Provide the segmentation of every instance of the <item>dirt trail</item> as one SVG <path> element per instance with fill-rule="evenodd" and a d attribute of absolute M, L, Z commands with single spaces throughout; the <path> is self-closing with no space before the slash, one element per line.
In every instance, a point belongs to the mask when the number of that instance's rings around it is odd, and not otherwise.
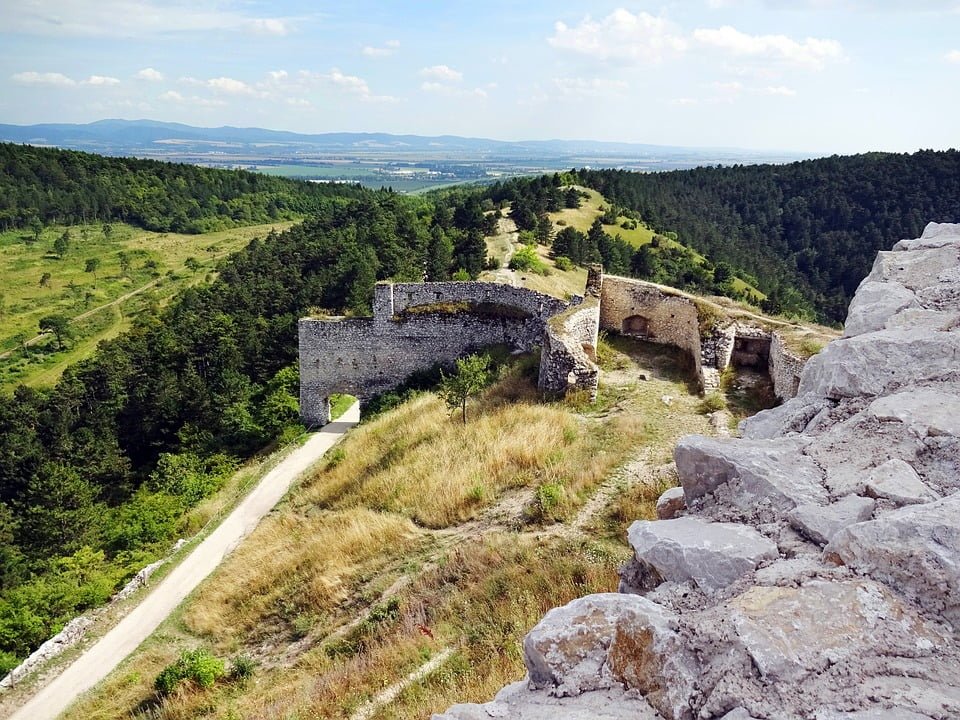
<path fill-rule="evenodd" d="M 340 419 L 325 426 L 271 470 L 225 520 L 205 539 L 125 617 L 59 675 L 44 687 L 11 716 L 10 720 L 53 720 L 80 696 L 103 679 L 165 620 L 170 613 L 188 596 L 257 525 L 285 494 L 293 481 L 317 461 L 359 421 L 359 404 L 354 404 Z"/>

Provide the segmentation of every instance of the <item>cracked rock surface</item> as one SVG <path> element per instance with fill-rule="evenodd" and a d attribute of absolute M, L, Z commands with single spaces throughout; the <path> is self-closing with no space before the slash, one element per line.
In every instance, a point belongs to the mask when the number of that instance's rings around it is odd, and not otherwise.
<path fill-rule="evenodd" d="M 621 571 L 621 593 L 588 596 L 549 612 L 523 644 L 528 680 L 510 686 L 486 705 L 458 705 L 436 718 L 459 720 L 498 717 L 537 718 L 632 718 L 763 720 L 911 720 L 960 718 L 960 231 L 960 225 L 930 223 L 921 238 L 899 241 L 890 252 L 881 252 L 851 304 L 846 333 L 805 365 L 797 397 L 741 424 L 742 439 L 683 438 L 674 454 L 683 493 L 673 492 L 666 520 L 634 522 L 628 534 L 634 557 Z"/>

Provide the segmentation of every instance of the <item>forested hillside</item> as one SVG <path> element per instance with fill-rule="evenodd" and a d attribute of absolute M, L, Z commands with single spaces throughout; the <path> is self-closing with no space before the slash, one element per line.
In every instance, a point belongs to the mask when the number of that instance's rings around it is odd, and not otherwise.
<path fill-rule="evenodd" d="M 153 231 L 195 233 L 298 217 L 316 210 L 325 197 L 359 193 L 356 188 L 304 182 L 243 171 L 230 171 L 128 158 L 113 158 L 73 151 L 0 143 L 0 230 L 18 227 L 41 227 L 46 224 L 83 224 L 108 221 L 122 221 Z"/>
<path fill-rule="evenodd" d="M 927 221 L 960 222 L 960 151 L 941 152 L 923 151 L 913 154 L 870 154 L 819 159 L 789 164 L 706 168 L 675 172 L 642 174 L 613 170 L 583 170 L 577 174 L 582 183 L 603 193 L 610 201 L 634 209 L 659 232 L 675 231 L 681 241 L 710 257 L 716 263 L 723 261 L 754 275 L 769 298 L 765 309 L 775 312 L 813 309 L 822 320 L 842 322 L 852 293 L 868 271 L 877 251 L 888 248 L 901 238 L 918 237 Z"/>
<path fill-rule="evenodd" d="M 484 263 L 483 218 L 478 198 L 453 195 L 431 201 L 350 189 L 342 197 L 331 187 L 316 203 L 310 221 L 254 242 L 221 266 L 216 282 L 190 289 L 166 309 L 138 315 L 131 331 L 101 346 L 96 356 L 69 369 L 56 386 L 47 392 L 21 387 L 10 397 L 0 397 L 0 670 L 9 668 L 80 610 L 103 602 L 121 581 L 169 546 L 187 509 L 218 488 L 235 464 L 297 424 L 296 320 L 315 307 L 335 312 L 366 312 L 377 279 L 448 279 L 454 269 L 476 274 Z"/>

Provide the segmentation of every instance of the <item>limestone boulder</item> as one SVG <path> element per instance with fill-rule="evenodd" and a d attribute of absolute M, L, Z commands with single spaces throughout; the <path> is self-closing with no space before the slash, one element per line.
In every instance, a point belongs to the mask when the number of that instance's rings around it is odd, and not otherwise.
<path fill-rule="evenodd" d="M 920 388 L 892 394 L 873 401 L 867 411 L 881 421 L 903 423 L 920 438 L 942 436 L 960 437 L 960 395 L 943 392 L 934 388 Z"/>
<path fill-rule="evenodd" d="M 875 501 L 870 498 L 851 495 L 827 506 L 807 505 L 798 506 L 789 515 L 790 524 L 807 538 L 821 545 L 826 545 L 838 531 L 849 525 L 869 520 L 874 512 Z"/>
<path fill-rule="evenodd" d="M 746 511 L 760 504 L 782 511 L 788 511 L 801 504 L 827 504 L 828 496 L 822 484 L 822 473 L 815 463 L 802 452 L 808 441 L 791 438 L 764 440 L 719 440 L 697 435 L 681 438 L 675 449 L 674 456 L 678 474 L 688 502 L 714 492 L 721 486 L 728 485 L 725 494 L 736 506 Z"/>
<path fill-rule="evenodd" d="M 825 557 L 843 563 L 859 573 L 866 574 L 896 589 L 930 612 L 939 615 L 960 630 L 960 500 L 960 493 L 937 501 L 901 508 L 872 521 L 851 525 L 838 532 L 824 550 Z"/>
<path fill-rule="evenodd" d="M 931 657 L 949 638 L 929 626 L 906 604 L 881 585 L 871 581 L 830 582 L 814 580 L 799 588 L 771 587 L 754 587 L 729 602 L 727 606 L 738 637 L 763 679 L 769 683 L 798 683 L 835 665 L 865 657 Z"/>
<path fill-rule="evenodd" d="M 798 393 L 837 399 L 861 396 L 873 397 L 885 395 L 904 387 L 938 380 L 960 363 L 960 333 L 932 332 L 921 329 L 911 330 L 885 330 L 833 341 L 820 353 L 809 360 L 802 375 Z"/>
<path fill-rule="evenodd" d="M 557 698 L 545 690 L 530 690 L 525 680 L 507 686 L 500 691 L 492 702 L 481 704 L 457 704 L 441 714 L 434 714 L 431 720 L 489 720 L 499 718 L 506 720 L 657 720 L 663 718 L 642 698 L 618 688 L 614 688 L 584 693 L 575 697 Z"/>
<path fill-rule="evenodd" d="M 664 581 L 680 583 L 691 581 L 702 590 L 713 591 L 725 588 L 762 563 L 778 557 L 777 546 L 747 525 L 728 523 L 711 523 L 689 516 L 672 520 L 656 521 L 637 521 L 628 529 L 628 541 L 633 549 L 635 561 Z"/>
<path fill-rule="evenodd" d="M 686 505 L 683 487 L 675 487 L 667 490 L 657 499 L 656 507 L 657 517 L 661 520 L 666 520 L 673 519 L 679 515 L 685 509 Z"/>
<path fill-rule="evenodd" d="M 885 324 L 885 329 L 895 330 L 914 329 L 925 329 L 933 332 L 942 331 L 947 332 L 960 326 L 960 312 L 952 311 L 925 309 L 907 308 L 890 317 Z"/>
<path fill-rule="evenodd" d="M 867 478 L 865 486 L 866 494 L 870 497 L 889 500 L 897 506 L 911 505 L 929 502 L 939 499 L 939 495 L 923 482 L 914 469 L 908 463 L 896 458 L 887 461 L 871 471 Z"/>
<path fill-rule="evenodd" d="M 636 595 L 607 593 L 587 596 L 550 611 L 525 637 L 523 648 L 531 688 L 548 692 L 557 697 L 578 696 L 583 693 L 620 687 L 636 690 L 667 719 L 682 720 L 693 718 L 688 701 L 694 692 L 698 668 L 695 658 L 685 650 L 677 633 L 676 617 L 664 607 Z"/>
<path fill-rule="evenodd" d="M 893 251 L 908 251 L 929 248 L 935 248 L 953 245 L 960 245 L 960 224 L 952 223 L 940 223 L 930 222 L 926 227 L 921 238 L 901 240 L 893 246 Z"/>
<path fill-rule="evenodd" d="M 794 397 L 777 407 L 762 411 L 742 421 L 738 427 L 743 439 L 770 439 L 804 431 L 808 424 L 820 413 L 834 404 L 830 400 L 811 394 Z"/>
<path fill-rule="evenodd" d="M 960 261 L 960 247 L 952 243 L 941 247 L 919 247 L 908 252 L 894 251 L 882 251 L 878 253 L 871 271 L 865 279 L 863 284 L 873 282 L 888 284 L 897 283 L 911 290 L 917 290 L 935 285 L 940 282 L 939 277 L 947 268 L 955 267 Z"/>
<path fill-rule="evenodd" d="M 930 716 L 900 707 L 892 707 L 888 708 L 877 708 L 850 712 L 834 711 L 824 711 L 816 714 L 815 720 L 933 720 Z"/>
<path fill-rule="evenodd" d="M 844 329 L 844 337 L 850 337 L 882 329 L 890 318 L 902 310 L 909 308 L 919 308 L 920 304 L 914 292 L 895 282 L 885 282 L 865 281 L 859 287 L 849 307 Z"/>

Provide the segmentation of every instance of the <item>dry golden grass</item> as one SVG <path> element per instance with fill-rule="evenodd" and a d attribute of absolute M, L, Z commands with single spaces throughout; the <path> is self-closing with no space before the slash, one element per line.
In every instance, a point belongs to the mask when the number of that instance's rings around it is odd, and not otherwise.
<path fill-rule="evenodd" d="M 358 506 L 405 515 L 422 526 L 434 528 L 448 527 L 475 516 L 478 510 L 492 503 L 506 488 L 535 487 L 546 483 L 560 485 L 573 498 L 603 478 L 643 437 L 644 425 L 631 418 L 615 418 L 611 426 L 585 425 L 561 405 L 502 401 L 500 387 L 473 411 L 467 426 L 450 416 L 445 405 L 434 394 L 423 395 L 357 431 L 342 447 L 339 460 L 306 480 L 295 501 L 331 509 L 345 509 Z"/>

